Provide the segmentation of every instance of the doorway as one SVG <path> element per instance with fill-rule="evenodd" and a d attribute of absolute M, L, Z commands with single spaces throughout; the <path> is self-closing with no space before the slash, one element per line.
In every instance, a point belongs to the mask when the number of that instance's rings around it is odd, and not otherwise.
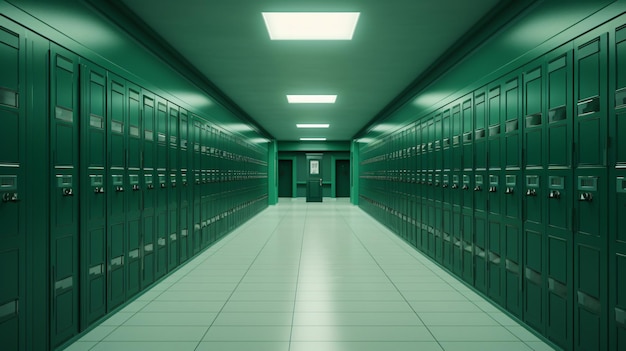
<path fill-rule="evenodd" d="M 278 197 L 293 197 L 293 171 L 292 173 L 293 161 L 291 160 L 279 160 L 278 167 Z"/>
<path fill-rule="evenodd" d="M 335 195 L 337 198 L 342 197 L 350 197 L 350 160 L 336 160 L 335 174 L 335 178 L 336 182 L 335 187 L 336 190 Z"/>

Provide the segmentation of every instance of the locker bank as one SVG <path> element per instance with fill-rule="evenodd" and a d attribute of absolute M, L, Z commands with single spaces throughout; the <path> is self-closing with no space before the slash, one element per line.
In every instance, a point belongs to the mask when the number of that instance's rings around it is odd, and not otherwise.
<path fill-rule="evenodd" d="M 0 344 L 3 350 L 207 349 L 337 350 L 394 349 L 626 350 L 626 3 L 620 0 L 436 1 L 317 1 L 313 2 L 90 0 L 39 1 L 7 0 L 0 2 Z M 155 328 L 150 301 L 181 293 L 188 284 L 205 287 L 187 309 L 172 303 L 171 309 L 183 322 L 162 325 L 153 341 L 126 339 L 110 339 L 139 317 Z M 244 296 L 263 305 L 264 310 L 229 310 L 229 303 Z M 353 287 L 329 297 L 322 282 Z M 422 310 L 436 305 L 467 306 L 469 310 Z M 264 272 L 248 292 L 240 293 L 259 270 Z M 226 316 L 244 319 L 238 327 L 223 322 Z M 499 340 L 487 328 L 494 326 L 508 335 Z M 422 301 L 426 291 L 439 292 Z M 476 339 L 482 330 L 488 340 Z M 340 315 L 352 321 L 337 322 Z"/>

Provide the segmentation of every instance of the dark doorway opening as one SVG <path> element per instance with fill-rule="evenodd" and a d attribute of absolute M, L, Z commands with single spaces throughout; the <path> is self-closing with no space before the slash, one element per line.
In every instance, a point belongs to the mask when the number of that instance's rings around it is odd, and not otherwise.
<path fill-rule="evenodd" d="M 336 191 L 335 197 L 350 197 L 350 160 L 336 160 L 336 169 L 335 167 L 336 175 L 335 179 L 336 181 L 335 187 Z"/>
<path fill-rule="evenodd" d="M 293 197 L 293 172 L 292 174 L 293 160 L 279 160 L 278 169 L 278 197 Z"/>

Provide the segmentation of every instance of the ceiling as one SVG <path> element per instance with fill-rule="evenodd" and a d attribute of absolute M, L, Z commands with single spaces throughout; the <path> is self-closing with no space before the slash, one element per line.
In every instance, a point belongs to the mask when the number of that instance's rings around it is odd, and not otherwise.
<path fill-rule="evenodd" d="M 498 0 L 439 0 L 435 1 L 403 0 L 354 0 L 264 1 L 242 0 L 189 0 L 167 1 L 141 0 L 116 0 L 131 11 L 155 33 L 278 141 L 297 140 L 301 137 L 325 137 L 329 140 L 349 140 L 381 112 L 477 23 L 498 5 Z M 353 41 L 271 41 L 265 27 L 261 12 L 287 12 L 291 11 L 308 12 L 361 12 Z M 287 104 L 286 94 L 338 94 L 336 104 Z M 330 123 L 330 129 L 296 129 L 296 123 Z"/>

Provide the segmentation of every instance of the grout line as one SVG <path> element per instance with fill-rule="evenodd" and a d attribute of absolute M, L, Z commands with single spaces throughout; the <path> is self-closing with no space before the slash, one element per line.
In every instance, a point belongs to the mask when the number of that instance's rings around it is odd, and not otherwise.
<path fill-rule="evenodd" d="M 293 332 L 297 302 L 298 288 L 300 276 L 302 257 L 304 248 L 304 244 L 308 214 L 309 205 L 307 203 L 304 213 L 304 222 L 302 228 L 300 251 L 298 263 L 297 277 L 296 280 L 294 296 L 294 301 L 291 324 L 289 342 L 288 347 L 288 351 L 290 351 L 292 342 Z"/>

